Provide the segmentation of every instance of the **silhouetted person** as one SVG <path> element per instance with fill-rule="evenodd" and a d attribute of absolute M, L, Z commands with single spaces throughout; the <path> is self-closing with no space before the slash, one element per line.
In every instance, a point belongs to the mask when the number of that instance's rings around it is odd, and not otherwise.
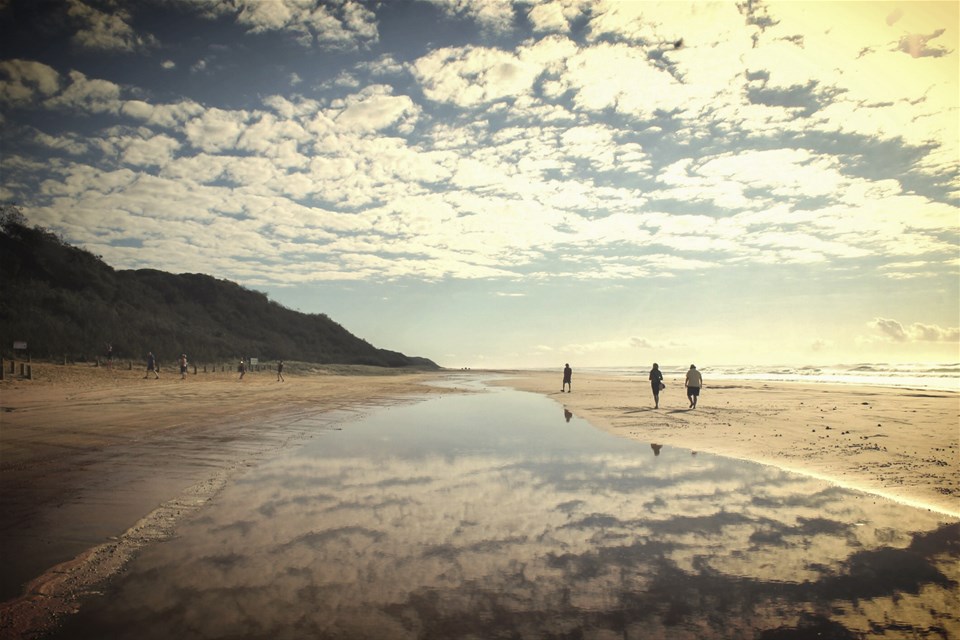
<path fill-rule="evenodd" d="M 246 365 L 243 359 L 242 358 L 239 362 L 238 368 L 239 376 L 238 380 L 242 380 L 246 372 Z"/>
<path fill-rule="evenodd" d="M 146 360 L 146 369 L 147 373 L 145 374 L 144 379 L 148 378 L 150 372 L 152 372 L 157 380 L 159 377 L 157 370 L 157 362 L 155 356 L 152 352 L 148 352 Z"/>
<path fill-rule="evenodd" d="M 686 375 L 685 384 L 687 391 L 688 400 L 690 401 L 690 408 L 696 408 L 697 402 L 702 385 L 702 377 L 700 373 L 692 363 Z"/>
<path fill-rule="evenodd" d="M 186 379 L 188 363 L 186 354 L 182 354 L 178 360 L 181 375 L 181 379 Z"/>
<path fill-rule="evenodd" d="M 571 382 L 572 378 L 572 370 L 569 364 L 565 364 L 565 367 L 563 371 L 563 379 L 561 392 L 567 391 L 568 392 L 572 392 L 572 386 Z"/>
<path fill-rule="evenodd" d="M 653 451 L 655 456 L 659 456 L 663 445 L 656 444 L 652 444 L 650 445 Z"/>
<path fill-rule="evenodd" d="M 285 381 L 285 380 L 282 374 L 284 365 L 283 361 L 282 360 L 278 362 L 277 369 L 278 377 L 278 381 Z"/>
<path fill-rule="evenodd" d="M 651 387 L 655 402 L 655 408 L 659 408 L 659 395 L 661 390 L 665 388 L 663 382 L 663 377 L 662 373 L 659 369 L 658 364 L 654 363 L 649 375 L 649 379 L 651 384 Z"/>

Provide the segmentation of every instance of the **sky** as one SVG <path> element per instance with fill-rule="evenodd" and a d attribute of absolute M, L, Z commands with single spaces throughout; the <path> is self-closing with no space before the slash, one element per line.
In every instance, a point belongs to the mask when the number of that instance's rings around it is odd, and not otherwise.
<path fill-rule="evenodd" d="M 378 347 L 426 357 L 449 368 L 647 366 L 651 363 L 718 365 L 960 362 L 960 124 L 957 2 L 643 2 L 592 0 L 406 0 L 371 2 L 348 0 L 0 0 L 0 202 L 19 205 L 30 223 L 46 226 L 118 268 L 206 274 L 240 283 L 291 309 L 325 314 Z"/>

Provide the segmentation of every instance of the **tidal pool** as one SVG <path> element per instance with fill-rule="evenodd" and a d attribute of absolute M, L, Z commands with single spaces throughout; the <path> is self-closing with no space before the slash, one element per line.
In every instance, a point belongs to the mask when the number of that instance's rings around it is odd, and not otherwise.
<path fill-rule="evenodd" d="M 764 466 L 618 438 L 596 429 L 544 397 L 504 389 L 458 394 L 380 409 L 249 471 L 178 529 L 175 539 L 147 548 L 105 592 L 87 602 L 54 636 L 61 638 L 380 638 L 915 638 L 960 638 L 960 525 L 951 519 Z"/>

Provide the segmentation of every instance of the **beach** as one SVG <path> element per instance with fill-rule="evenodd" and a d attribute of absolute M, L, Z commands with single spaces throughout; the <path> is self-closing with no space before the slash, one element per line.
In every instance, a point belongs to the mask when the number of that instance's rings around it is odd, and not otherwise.
<path fill-rule="evenodd" d="M 0 383 L 0 494 L 4 561 L 18 579 L 6 578 L 4 604 L 0 605 L 0 637 L 31 637 L 77 607 L 80 599 L 119 571 L 142 547 L 171 537 L 178 522 L 200 509 L 233 479 L 279 451 L 336 429 L 349 429 L 350 416 L 424 396 L 456 392 L 458 377 L 478 375 L 497 384 L 550 397 L 558 403 L 558 423 L 564 411 L 618 436 L 652 444 L 732 457 L 772 465 L 955 518 L 960 517 L 960 437 L 957 393 L 868 386 L 725 381 L 712 384 L 707 371 L 699 406 L 689 410 L 681 380 L 668 376 L 659 409 L 655 409 L 645 375 L 573 375 L 571 393 L 560 393 L 561 372 L 415 372 L 354 367 L 288 367 L 280 383 L 274 370 L 251 371 L 240 381 L 235 371 L 191 374 L 184 380 L 171 370 L 145 380 L 140 369 L 32 364 L 33 380 L 8 379 Z M 432 385 L 439 380 L 453 381 L 445 386 Z"/>
<path fill-rule="evenodd" d="M 646 372 L 629 375 L 573 374 L 572 393 L 560 393 L 562 377 L 560 372 L 513 372 L 497 383 L 552 397 L 568 411 L 616 435 L 645 442 L 744 459 L 827 480 L 841 486 L 870 493 L 920 508 L 933 510 L 955 518 L 960 517 L 960 397 L 956 392 L 863 385 L 722 380 L 712 383 L 704 371 L 704 385 L 697 408 L 690 410 L 681 376 L 667 377 L 656 410 Z"/>

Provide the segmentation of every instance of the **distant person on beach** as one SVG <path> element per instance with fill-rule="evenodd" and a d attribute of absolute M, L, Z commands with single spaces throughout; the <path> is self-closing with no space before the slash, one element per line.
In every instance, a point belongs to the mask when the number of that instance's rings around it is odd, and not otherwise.
<path fill-rule="evenodd" d="M 146 369 L 147 373 L 145 374 L 144 379 L 148 378 L 151 371 L 154 375 L 157 380 L 159 377 L 157 370 L 157 362 L 155 357 L 152 352 L 148 352 L 146 360 Z"/>
<path fill-rule="evenodd" d="M 188 363 L 186 354 L 182 354 L 178 360 L 178 362 L 180 367 L 181 379 L 186 379 Z"/>
<path fill-rule="evenodd" d="M 246 367 L 245 363 L 243 359 L 241 359 L 238 364 L 239 380 L 242 380 L 246 372 Z"/>
<path fill-rule="evenodd" d="M 282 360 L 280 360 L 277 365 L 278 381 L 285 381 L 285 380 L 282 374 L 283 370 L 284 364 Z"/>
<path fill-rule="evenodd" d="M 113 362 L 113 349 L 112 344 L 106 344 L 106 355 L 107 363 L 108 367 L 112 368 Z"/>
<path fill-rule="evenodd" d="M 652 368 L 649 374 L 649 378 L 655 402 L 655 408 L 659 408 L 659 395 L 661 390 L 665 388 L 663 381 L 663 376 L 657 363 L 654 363 Z"/>
<path fill-rule="evenodd" d="M 687 394 L 691 409 L 696 407 L 702 384 L 702 377 L 700 373 L 692 363 L 686 375 L 685 384 L 687 390 Z"/>
<path fill-rule="evenodd" d="M 572 378 L 572 370 L 569 364 L 567 362 L 563 371 L 563 379 L 561 392 L 567 391 L 568 393 L 572 391 L 572 386 L 571 382 Z"/>

